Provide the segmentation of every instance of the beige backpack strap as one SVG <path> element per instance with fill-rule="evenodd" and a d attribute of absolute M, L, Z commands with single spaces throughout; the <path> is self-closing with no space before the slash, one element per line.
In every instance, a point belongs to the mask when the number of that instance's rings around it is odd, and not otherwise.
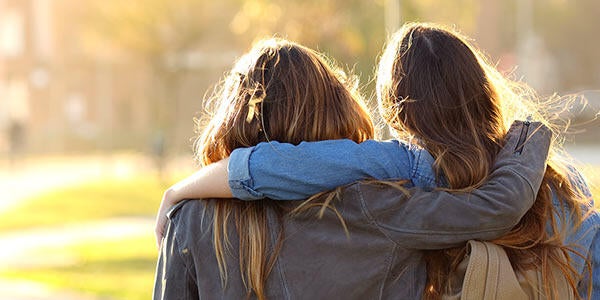
<path fill-rule="evenodd" d="M 466 270 L 462 288 L 461 299 L 466 300 L 496 299 L 497 300 L 522 300 L 529 299 L 527 295 L 523 290 L 506 254 L 503 248 L 493 243 L 472 240 L 468 242 L 469 256 L 469 262 Z"/>
<path fill-rule="evenodd" d="M 450 275 L 447 290 L 442 296 L 442 300 L 479 300 L 483 299 L 500 300 L 545 300 L 542 276 L 540 270 L 530 270 L 518 274 L 514 271 L 506 253 L 502 247 L 490 242 L 470 240 L 467 245 L 467 254 L 455 271 Z M 553 289 L 557 294 L 554 299 L 574 300 L 574 295 L 573 291 L 557 265 L 551 265 L 555 281 Z"/>

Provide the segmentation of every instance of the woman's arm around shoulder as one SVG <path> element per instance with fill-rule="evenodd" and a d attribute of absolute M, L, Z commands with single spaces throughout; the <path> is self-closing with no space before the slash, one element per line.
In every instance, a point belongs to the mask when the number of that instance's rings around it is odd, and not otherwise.
<path fill-rule="evenodd" d="M 486 183 L 477 189 L 467 192 L 450 192 L 439 190 L 429 192 L 419 189 L 413 189 L 410 197 L 404 196 L 403 192 L 392 188 L 374 188 L 367 186 L 363 189 L 362 198 L 365 214 L 385 234 L 397 243 L 409 248 L 428 249 L 438 249 L 456 246 L 470 239 L 480 239 L 487 240 L 496 238 L 509 231 L 520 219 L 533 204 L 544 175 L 551 137 L 551 131 L 539 123 L 528 123 L 517 122 L 511 127 L 504 147 L 499 154 L 493 170 Z M 523 132 L 527 133 L 527 139 L 519 138 Z"/>
<path fill-rule="evenodd" d="M 410 179 L 416 185 L 424 187 L 433 187 L 435 182 L 432 171 L 427 172 L 429 177 L 420 174 L 416 168 L 419 156 L 426 151 L 398 141 L 380 141 L 370 140 L 360 143 L 345 139 L 310 142 L 303 142 L 297 145 L 275 142 L 261 143 L 254 147 L 235 149 L 231 155 L 229 166 L 229 184 L 234 197 L 246 200 L 266 198 L 278 200 L 303 200 L 317 193 L 365 179 Z M 426 166 L 431 171 L 431 165 Z"/>
<path fill-rule="evenodd" d="M 164 234 L 165 226 L 167 222 L 167 212 L 177 203 L 185 199 L 218 198 L 231 198 L 232 194 L 228 185 L 227 172 L 228 158 L 206 166 L 190 176 L 180 181 L 165 191 L 157 214 L 155 226 L 155 234 L 159 248 Z"/>

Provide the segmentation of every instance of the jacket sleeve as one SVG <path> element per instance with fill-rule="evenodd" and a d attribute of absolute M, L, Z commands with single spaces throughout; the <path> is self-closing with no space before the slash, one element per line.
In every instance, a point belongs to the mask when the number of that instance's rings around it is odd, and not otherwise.
<path fill-rule="evenodd" d="M 362 143 L 357 143 L 347 140 L 332 140 L 313 142 L 303 142 L 297 145 L 275 142 L 261 143 L 254 147 L 236 149 L 231 155 L 228 167 L 229 179 L 229 184 L 234 197 L 245 200 L 254 200 L 266 197 L 277 200 L 303 200 L 315 194 L 364 179 L 412 179 L 415 172 L 414 168 L 415 154 L 420 153 L 421 149 L 412 149 L 409 145 L 394 141 L 379 141 L 369 140 Z M 415 184 L 420 186 L 425 185 L 433 187 L 436 179 L 421 176 Z"/>
<path fill-rule="evenodd" d="M 551 137 L 550 130 L 539 123 L 516 122 L 509 131 L 505 145 L 499 154 L 493 170 L 485 184 L 479 188 L 468 193 L 462 192 L 452 193 L 440 190 L 429 192 L 419 189 L 410 189 L 410 198 L 397 189 L 379 187 L 367 184 L 360 186 L 361 199 L 366 217 L 386 235 L 395 242 L 408 248 L 425 249 L 438 249 L 456 246 L 470 239 L 478 239 L 487 240 L 499 237 L 513 227 L 533 204 L 544 174 Z"/>
<path fill-rule="evenodd" d="M 177 241 L 177 230 L 173 220 L 169 220 L 168 227 L 163 240 L 160 251 L 157 266 L 155 277 L 155 283 L 153 293 L 153 300 L 167 300 L 171 299 L 192 300 L 199 299 L 199 293 L 195 278 L 190 270 L 194 268 L 189 268 L 188 264 L 182 257 L 180 248 Z"/>

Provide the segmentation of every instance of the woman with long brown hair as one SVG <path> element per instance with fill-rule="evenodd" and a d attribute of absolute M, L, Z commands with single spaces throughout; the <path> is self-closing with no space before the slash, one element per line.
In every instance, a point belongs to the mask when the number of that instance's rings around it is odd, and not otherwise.
<path fill-rule="evenodd" d="M 381 59 L 377 81 L 377 93 L 382 115 L 398 136 L 427 151 L 417 153 L 412 164 L 408 164 L 396 154 L 401 148 L 398 143 L 368 143 L 356 144 L 346 141 L 315 143 L 306 143 L 296 146 L 275 143 L 261 144 L 251 149 L 243 149 L 233 153 L 230 166 L 230 185 L 234 195 L 240 198 L 304 199 L 313 194 L 364 178 L 388 179 L 393 178 L 409 178 L 417 186 L 437 185 L 446 188 L 470 191 L 482 185 L 488 177 L 510 123 L 514 120 L 529 115 L 551 127 L 547 103 L 540 103 L 535 93 L 524 84 L 508 80 L 487 62 L 482 54 L 457 32 L 437 25 L 413 23 L 405 25 L 390 41 Z M 559 145 L 555 143 L 540 191 L 534 205 L 516 226 L 493 241 L 505 248 L 516 268 L 524 270 L 540 266 L 546 284 L 543 293 L 550 298 L 554 295 L 550 265 L 558 264 L 573 289 L 582 298 L 600 298 L 600 243 L 596 237 L 600 224 L 598 214 L 593 210 L 591 196 L 581 176 L 562 158 Z M 437 250 L 424 255 L 427 262 L 427 287 L 424 291 L 425 298 L 438 298 L 447 291 L 447 277 L 465 252 L 460 248 Z M 186 195 L 181 188 L 164 198 L 171 202 Z M 411 169 L 411 179 L 399 172 Z M 589 275 L 589 263 L 595 272 Z"/>
<path fill-rule="evenodd" d="M 347 138 L 359 143 L 374 136 L 373 124 L 362 100 L 351 88 L 352 84 L 343 74 L 332 67 L 317 53 L 300 45 L 277 39 L 268 39 L 257 43 L 249 52 L 239 59 L 225 80 L 221 89 L 210 99 L 216 107 L 209 116 L 209 122 L 196 143 L 197 156 L 203 167 L 228 157 L 234 149 L 253 146 L 270 138 L 296 144 L 305 141 Z M 282 211 L 275 202 L 263 201 L 255 203 L 235 201 L 217 201 L 211 203 L 214 248 L 220 276 L 223 283 L 228 279 L 227 253 L 230 249 L 228 226 L 231 219 L 235 221 L 239 243 L 240 266 L 244 283 L 252 287 L 257 295 L 265 294 L 264 280 L 273 266 L 275 255 L 268 255 L 266 247 L 272 233 L 267 230 L 267 216 L 269 212 L 281 215 Z"/>
<path fill-rule="evenodd" d="M 501 145 L 501 140 L 512 121 L 527 114 L 551 127 L 551 102 L 540 103 L 533 91 L 524 84 L 508 80 L 487 62 L 482 54 L 457 32 L 439 25 L 412 23 L 404 26 L 390 41 L 380 61 L 377 84 L 380 107 L 384 120 L 404 139 L 414 139 L 436 159 L 432 165 L 437 180 L 444 180 L 444 186 L 453 189 L 471 190 L 484 183 Z M 560 148 L 556 145 L 551 150 L 550 160 L 537 198 L 532 208 L 510 232 L 492 241 L 504 247 L 514 267 L 522 270 L 539 267 L 545 283 L 543 294 L 550 298 L 554 298 L 551 264 L 559 265 L 574 291 L 579 289 L 581 298 L 590 297 L 589 281 L 583 279 L 585 267 L 583 258 L 589 258 L 598 269 L 598 253 L 591 250 L 600 224 L 597 213 L 579 231 L 575 232 L 588 214 L 593 213 L 591 195 L 581 178 L 559 153 Z M 447 278 L 464 254 L 464 247 L 432 251 L 426 254 L 428 273 L 428 287 L 425 292 L 425 298 L 435 299 L 445 292 Z M 594 279 L 595 298 L 600 297 L 599 281 Z"/>
<path fill-rule="evenodd" d="M 533 202 L 542 177 L 549 141 L 549 132 L 538 123 L 538 133 L 529 133 L 530 143 L 518 139 L 523 123 L 517 123 L 500 154 L 489 182 L 468 194 L 454 194 L 442 191 L 409 190 L 387 189 L 371 185 L 357 185 L 340 192 L 345 204 L 325 212 L 319 221 L 313 214 L 302 214 L 301 202 L 220 200 L 186 201 L 169 211 L 165 238 L 161 247 L 154 294 L 155 299 L 239 298 L 248 297 L 264 298 L 335 297 L 346 295 L 368 298 L 405 294 L 409 296 L 419 292 L 408 279 L 423 269 L 418 251 L 405 246 L 403 250 L 394 246 L 399 241 L 409 241 L 438 248 L 463 242 L 469 238 L 495 238 L 516 223 Z M 218 173 L 223 160 L 235 150 L 272 140 L 298 145 L 305 141 L 345 139 L 354 143 L 360 143 L 373 137 L 373 126 L 361 100 L 346 77 L 314 51 L 300 45 L 277 39 L 260 41 L 237 62 L 214 97 L 216 109 L 197 143 L 197 152 L 205 173 L 214 178 L 224 178 L 226 174 Z M 379 213 L 368 217 L 364 210 L 392 212 L 393 219 L 407 211 L 414 211 L 409 218 L 401 218 L 391 222 L 409 231 L 389 232 L 373 224 L 374 219 L 391 221 Z M 447 211 L 462 212 L 468 207 L 466 214 L 477 216 L 501 215 L 505 218 L 474 218 L 470 223 L 444 218 Z M 432 234 L 415 235 L 412 231 L 417 222 L 426 222 Z M 433 213 L 426 213 L 423 207 L 446 207 Z M 216 184 L 206 188 L 207 193 L 224 187 Z M 474 207 L 469 203 L 480 199 L 481 205 Z M 448 226 L 456 229 L 448 232 L 438 232 Z M 515 155 L 515 147 L 523 148 L 519 155 Z M 405 151 L 406 156 L 412 151 L 407 147 Z M 398 286 L 399 273 L 403 278 Z"/>

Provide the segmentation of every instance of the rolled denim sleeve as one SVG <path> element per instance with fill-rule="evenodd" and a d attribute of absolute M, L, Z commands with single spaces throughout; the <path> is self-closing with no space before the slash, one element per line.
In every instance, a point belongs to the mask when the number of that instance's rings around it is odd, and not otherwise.
<path fill-rule="evenodd" d="M 414 149 L 407 145 L 396 141 L 379 141 L 369 140 L 362 143 L 356 143 L 348 139 L 313 142 L 303 142 L 297 145 L 275 142 L 261 143 L 251 148 L 236 149 L 231 155 L 228 167 L 229 175 L 229 184 L 234 197 L 246 200 L 253 200 L 266 197 L 277 200 L 301 200 L 318 193 L 364 179 L 418 179 L 417 184 L 433 186 L 434 179 L 423 176 L 422 172 L 416 172 L 414 167 L 417 156 L 422 150 Z"/>
<path fill-rule="evenodd" d="M 254 146 L 249 148 L 241 148 L 234 150 L 230 157 L 230 160 L 228 164 L 228 180 L 230 188 L 234 197 L 239 199 L 248 200 L 256 200 L 265 198 L 264 194 L 253 188 L 254 184 L 251 176 L 250 175 L 249 164 L 250 156 L 255 148 Z"/>

